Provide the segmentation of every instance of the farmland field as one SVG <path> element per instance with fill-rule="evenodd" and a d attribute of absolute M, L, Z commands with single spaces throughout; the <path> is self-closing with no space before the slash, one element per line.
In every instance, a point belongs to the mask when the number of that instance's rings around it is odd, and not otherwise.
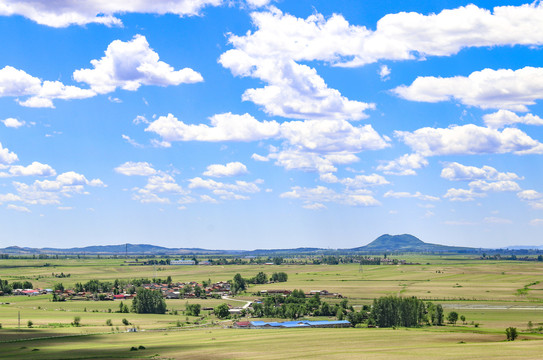
<path fill-rule="evenodd" d="M 288 273 L 287 283 L 251 285 L 246 293 L 235 298 L 255 300 L 254 293 L 264 289 L 301 289 L 306 292 L 325 289 L 333 293 L 341 293 L 356 310 L 372 303 L 373 299 L 385 295 L 412 296 L 443 305 L 446 313 L 453 310 L 466 317 L 465 322 L 438 327 L 384 329 L 372 328 L 328 329 L 231 329 L 232 320 L 219 320 L 209 311 L 203 311 L 199 318 L 182 314 L 187 303 L 198 303 L 205 307 L 213 307 L 225 302 L 236 306 L 241 304 L 231 300 L 215 299 L 167 300 L 168 313 L 163 315 L 116 313 L 120 301 L 77 301 L 51 302 L 51 296 L 0 296 L 0 338 L 2 358 L 34 359 L 87 358 L 169 358 L 224 359 L 253 358 L 261 359 L 314 358 L 431 359 L 435 358 L 476 359 L 487 357 L 510 359 L 535 359 L 541 357 L 543 316 L 543 263 L 536 262 L 481 260 L 458 256 L 412 256 L 402 257 L 419 265 L 370 265 L 360 268 L 358 264 L 324 265 L 137 266 L 126 266 L 122 259 L 34 259 L 0 260 L 0 280 L 30 280 L 35 287 L 48 288 L 61 281 L 66 288 L 92 279 L 107 280 L 171 276 L 174 282 L 203 281 L 228 281 L 237 273 L 248 278 L 261 271 L 269 275 L 280 271 Z M 520 337 L 515 341 L 505 341 L 506 327 L 517 327 Z M 80 318 L 81 326 L 72 326 L 75 316 Z M 60 272 L 71 275 L 65 278 L 53 277 Z M 126 329 L 133 327 L 139 331 L 127 334 Z M 26 327 L 29 320 L 33 323 L 32 328 Z M 326 299 L 333 303 L 340 299 Z"/>

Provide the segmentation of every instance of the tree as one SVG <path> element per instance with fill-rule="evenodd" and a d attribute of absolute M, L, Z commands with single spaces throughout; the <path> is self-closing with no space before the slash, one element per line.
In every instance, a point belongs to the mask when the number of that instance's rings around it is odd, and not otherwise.
<path fill-rule="evenodd" d="M 54 291 L 58 291 L 62 293 L 65 290 L 63 284 L 61 283 L 55 283 L 53 289 Z"/>
<path fill-rule="evenodd" d="M 264 272 L 260 272 L 255 276 L 254 281 L 254 283 L 257 284 L 266 284 L 268 279 L 267 280 L 267 276 Z"/>
<path fill-rule="evenodd" d="M 447 321 L 452 324 L 456 324 L 457 321 L 459 316 L 457 312 L 453 311 L 447 315 Z"/>
<path fill-rule="evenodd" d="M 203 290 L 202 289 L 199 285 L 195 285 L 193 290 L 195 297 L 199 298 L 203 294 Z"/>
<path fill-rule="evenodd" d="M 80 324 L 81 318 L 79 316 L 75 316 L 74 319 L 73 323 L 72 321 L 72 326 L 78 327 L 82 324 Z"/>
<path fill-rule="evenodd" d="M 229 317 L 230 314 L 228 305 L 225 303 L 223 303 L 214 308 L 214 314 L 220 319 L 224 319 L 228 317 Z"/>
<path fill-rule="evenodd" d="M 518 337 L 518 333 L 516 328 L 512 327 L 508 327 L 506 330 L 506 333 L 507 341 L 513 341 Z"/>
<path fill-rule="evenodd" d="M 244 278 L 238 273 L 234 276 L 234 278 L 232 284 L 232 291 L 235 295 L 236 294 L 246 289 L 246 282 Z"/>
<path fill-rule="evenodd" d="M 436 307 L 436 321 L 435 325 L 440 326 L 444 325 L 443 324 L 444 315 L 443 308 L 441 304 L 438 304 Z"/>
<path fill-rule="evenodd" d="M 193 316 L 198 316 L 200 313 L 201 309 L 201 305 L 199 304 L 187 304 L 186 307 L 186 315 Z"/>
<path fill-rule="evenodd" d="M 466 317 L 463 315 L 461 315 L 460 318 L 463 324 L 467 323 L 466 322 Z"/>
<path fill-rule="evenodd" d="M 27 326 L 28 328 L 32 328 L 33 326 L 33 322 L 30 320 L 27 321 Z"/>
<path fill-rule="evenodd" d="M 164 314 L 166 311 L 166 303 L 160 291 L 155 291 L 143 288 L 138 288 L 136 297 L 132 300 L 132 310 L 137 313 L 145 313 Z"/>

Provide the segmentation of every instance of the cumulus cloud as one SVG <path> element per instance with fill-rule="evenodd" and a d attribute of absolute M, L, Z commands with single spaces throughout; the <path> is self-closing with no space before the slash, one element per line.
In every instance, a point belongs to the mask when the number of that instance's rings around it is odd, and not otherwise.
<path fill-rule="evenodd" d="M 30 0 L 4 0 L 0 6 L 0 15 L 6 16 L 21 15 L 40 24 L 58 28 L 74 25 L 83 25 L 93 23 L 109 26 L 122 26 L 122 20 L 115 16 L 128 13 L 142 13 L 162 15 L 167 14 L 174 14 L 180 16 L 191 16 L 198 15 L 205 6 L 220 6 L 224 0 L 192 0 L 154 1 L 135 1 L 113 0 L 105 2 L 88 1 L 82 2 L 67 0 L 58 0 L 54 2 Z M 246 0 L 251 4 L 258 5 L 267 2 L 263 0 Z"/>
<path fill-rule="evenodd" d="M 415 169 L 419 169 L 428 165 L 428 161 L 424 157 L 419 154 L 405 154 L 398 158 L 394 160 L 382 163 L 377 168 L 378 171 L 382 171 L 386 174 L 395 175 L 400 175 L 404 176 L 409 175 L 416 175 Z"/>
<path fill-rule="evenodd" d="M 363 188 L 367 187 L 384 185 L 391 184 L 382 176 L 377 174 L 365 175 L 358 175 L 352 178 L 345 178 L 341 179 L 337 178 L 334 174 L 330 173 L 325 173 L 320 176 L 321 180 L 330 183 L 339 183 L 349 188 Z"/>
<path fill-rule="evenodd" d="M 161 116 L 156 120 L 150 123 L 144 131 L 153 132 L 159 135 L 166 141 L 207 141 L 211 142 L 228 141 L 254 141 L 276 137 L 279 133 L 279 124 L 274 121 L 266 121 L 260 122 L 249 114 L 239 115 L 228 113 L 214 115 L 210 118 L 211 126 L 203 124 L 187 124 L 179 120 L 171 114 L 165 116 Z"/>
<path fill-rule="evenodd" d="M 21 121 L 15 118 L 9 118 L 0 121 L 7 127 L 10 128 L 17 128 L 21 127 L 25 125 L 25 121 Z"/>
<path fill-rule="evenodd" d="M 122 174 L 128 176 L 148 176 L 156 174 L 157 172 L 152 166 L 152 165 L 146 162 L 132 162 L 130 161 L 120 165 L 114 169 L 117 173 Z"/>
<path fill-rule="evenodd" d="M 203 175 L 213 177 L 226 177 L 243 175 L 248 173 L 247 168 L 245 165 L 239 162 L 231 162 L 225 165 L 217 164 L 209 165 Z"/>
<path fill-rule="evenodd" d="M 486 197 L 486 193 L 479 193 L 475 191 L 472 189 L 462 189 L 450 188 L 443 197 L 448 199 L 451 201 L 460 201 L 464 202 L 469 201 L 473 201 L 478 198 Z"/>
<path fill-rule="evenodd" d="M 496 112 L 491 114 L 487 114 L 483 116 L 483 119 L 488 128 L 499 129 L 509 125 L 519 124 L 536 125 L 540 126 L 543 125 L 543 119 L 538 116 L 531 114 L 527 114 L 523 116 L 520 116 L 508 110 L 500 110 Z"/>
<path fill-rule="evenodd" d="M 486 165 L 480 168 L 472 166 L 466 166 L 456 162 L 454 162 L 446 165 L 442 170 L 441 177 L 452 181 L 460 181 L 483 180 L 495 181 L 514 180 L 518 180 L 523 179 L 514 173 L 503 173 L 499 172 L 494 168 Z"/>
<path fill-rule="evenodd" d="M 414 193 L 414 194 L 407 192 L 397 192 L 390 190 L 391 191 L 387 191 L 384 195 L 385 198 L 414 198 L 425 201 L 438 201 L 441 199 L 438 197 L 429 195 L 425 195 L 419 192 Z"/>
<path fill-rule="evenodd" d="M 437 14 L 423 15 L 416 12 L 389 14 L 379 20 L 374 31 L 362 26 L 352 25 L 341 15 L 335 14 L 326 19 L 323 15 L 316 13 L 305 19 L 295 17 L 272 7 L 269 12 L 255 12 L 251 16 L 257 30 L 242 36 L 231 36 L 230 40 L 237 49 L 241 49 L 249 55 L 270 53 L 270 57 L 285 57 L 300 61 L 325 61 L 337 66 L 359 66 L 385 59 L 396 60 L 423 59 L 429 56 L 447 56 L 452 55 L 467 47 L 482 47 L 512 45 L 539 45 L 543 43 L 543 26 L 540 20 L 543 15 L 543 6 L 536 2 L 528 5 L 495 7 L 493 12 L 471 5 L 454 9 L 447 9 Z M 239 68 L 246 70 L 251 66 L 249 62 L 239 62 Z"/>
<path fill-rule="evenodd" d="M 253 182 L 241 181 L 237 181 L 233 183 L 227 183 L 219 182 L 209 179 L 204 179 L 197 177 L 189 180 L 189 189 L 202 189 L 211 191 L 216 196 L 223 200 L 248 200 L 249 198 L 248 194 L 260 192 L 260 187 L 257 185 L 263 182 L 262 180 L 257 180 Z"/>
<path fill-rule="evenodd" d="M 151 49 L 145 37 L 137 34 L 131 41 L 124 42 L 117 39 L 110 44 L 105 52 L 105 56 L 98 60 L 91 60 L 94 69 L 82 69 L 74 71 L 73 76 L 76 81 L 87 83 L 95 93 L 103 94 L 112 92 L 119 87 L 125 90 L 135 91 L 142 85 L 152 85 L 161 86 L 178 85 L 182 83 L 194 83 L 203 81 L 202 75 L 188 67 L 177 71 L 165 62 L 159 60 L 159 55 Z"/>
<path fill-rule="evenodd" d="M 413 132 L 399 131 L 395 131 L 395 135 L 399 138 L 414 151 L 422 156 L 451 155 L 494 154 L 500 153 L 529 154 L 539 154 L 543 153 L 543 145 L 538 141 L 533 139 L 519 129 L 513 128 L 506 128 L 501 131 L 484 127 L 480 127 L 473 124 L 468 124 L 461 126 L 452 126 L 448 128 L 431 128 L 427 127 L 416 130 Z"/>
<path fill-rule="evenodd" d="M 10 166 L 9 171 L 9 176 L 55 176 L 56 172 L 51 166 L 47 164 L 43 164 L 36 161 L 31 164 L 25 167 L 25 166 L 16 165 Z"/>
<path fill-rule="evenodd" d="M 391 73 L 391 72 L 390 68 L 386 65 L 382 65 L 379 69 L 379 72 L 378 72 L 381 79 L 381 80 L 385 81 L 388 80 Z"/>
<path fill-rule="evenodd" d="M 520 186 L 516 182 L 507 180 L 503 181 L 499 181 L 489 182 L 482 180 L 476 180 L 469 183 L 469 187 L 474 190 L 479 191 L 486 192 L 491 191 L 495 192 L 516 191 L 521 191 Z"/>
<path fill-rule="evenodd" d="M 18 161 L 18 156 L 14 153 L 9 151 L 9 149 L 2 146 L 2 143 L 0 143 L 0 164 L 10 164 L 14 162 Z"/>
<path fill-rule="evenodd" d="M 518 191 L 517 195 L 520 199 L 526 202 L 533 208 L 538 210 L 543 209 L 543 193 L 541 193 L 535 190 L 524 190 L 519 192 Z"/>
<path fill-rule="evenodd" d="M 10 66 L 5 66 L 0 72 L 0 97 L 17 97 L 17 101 L 20 105 L 28 107 L 45 107 L 54 108 L 53 99 L 60 99 L 66 100 L 75 99 L 82 99 L 92 97 L 96 95 L 94 91 L 87 89 L 82 89 L 75 86 L 68 86 L 58 81 L 42 81 L 38 78 L 32 76 L 23 71 Z M 27 97 L 26 100 L 20 100 L 19 97 Z"/>
<path fill-rule="evenodd" d="M 175 181 L 172 175 L 163 172 L 159 172 L 151 174 L 150 169 L 143 166 L 139 169 L 142 173 L 145 172 L 150 175 L 147 180 L 147 184 L 142 188 L 137 187 L 133 189 L 134 192 L 132 197 L 133 199 L 142 203 L 163 203 L 165 204 L 170 203 L 169 195 L 184 195 L 188 193 Z"/>
<path fill-rule="evenodd" d="M 504 109 L 523 112 L 528 111 L 527 105 L 534 105 L 536 100 L 543 98 L 543 68 L 526 67 L 518 70 L 502 69 L 497 70 L 489 69 L 474 72 L 467 77 L 457 76 L 449 78 L 433 77 L 419 77 L 409 86 L 404 85 L 391 90 L 397 95 L 407 100 L 434 103 L 455 99 L 463 104 L 483 108 Z"/>
<path fill-rule="evenodd" d="M 28 184 L 20 182 L 12 182 L 18 195 L 12 194 L 5 194 L 3 201 L 15 202 L 19 201 L 27 204 L 36 205 L 48 205 L 52 204 L 59 205 L 62 198 L 71 197 L 75 194 L 87 194 L 86 186 L 97 187 L 103 187 L 106 185 L 99 179 L 88 180 L 84 175 L 71 171 L 58 175 L 55 180 L 35 180 L 32 184 Z M 40 166 L 35 166 L 30 169 L 48 168 L 41 163 Z M 20 171 L 29 171 L 28 169 Z"/>
<path fill-rule="evenodd" d="M 302 201 L 305 208 L 317 207 L 322 208 L 322 203 L 335 203 L 352 206 L 375 206 L 380 205 L 379 201 L 374 198 L 368 190 L 348 190 L 342 193 L 338 193 L 332 189 L 322 186 L 318 186 L 314 188 L 307 188 L 296 186 L 291 188 L 291 191 L 283 193 L 279 196 L 282 198 L 289 199 L 294 199 Z"/>

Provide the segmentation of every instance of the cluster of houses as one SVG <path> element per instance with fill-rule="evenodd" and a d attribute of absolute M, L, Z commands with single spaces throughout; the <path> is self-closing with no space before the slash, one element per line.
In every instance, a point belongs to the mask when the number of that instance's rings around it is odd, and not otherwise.
<path fill-rule="evenodd" d="M 29 296 L 33 296 L 53 293 L 53 289 L 42 289 L 39 288 L 35 289 L 15 289 L 12 291 L 12 295 L 17 295 L 21 296 L 22 295 Z"/>
<path fill-rule="evenodd" d="M 241 328 L 254 328 L 258 329 L 275 328 L 343 328 L 350 327 L 353 325 L 347 320 L 324 320 L 318 321 L 299 320 L 295 321 L 276 322 L 256 321 L 240 321 L 234 323 L 234 327 Z"/>

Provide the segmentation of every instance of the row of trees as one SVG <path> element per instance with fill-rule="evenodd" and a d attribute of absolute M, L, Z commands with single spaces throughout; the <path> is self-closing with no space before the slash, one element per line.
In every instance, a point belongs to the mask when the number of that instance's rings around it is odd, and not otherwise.
<path fill-rule="evenodd" d="M 11 282 L 11 284 L 6 280 L 1 280 L 0 278 L 0 292 L 4 294 L 10 294 L 12 293 L 14 289 L 33 289 L 33 285 L 31 282 L 27 281 L 15 281 Z"/>

